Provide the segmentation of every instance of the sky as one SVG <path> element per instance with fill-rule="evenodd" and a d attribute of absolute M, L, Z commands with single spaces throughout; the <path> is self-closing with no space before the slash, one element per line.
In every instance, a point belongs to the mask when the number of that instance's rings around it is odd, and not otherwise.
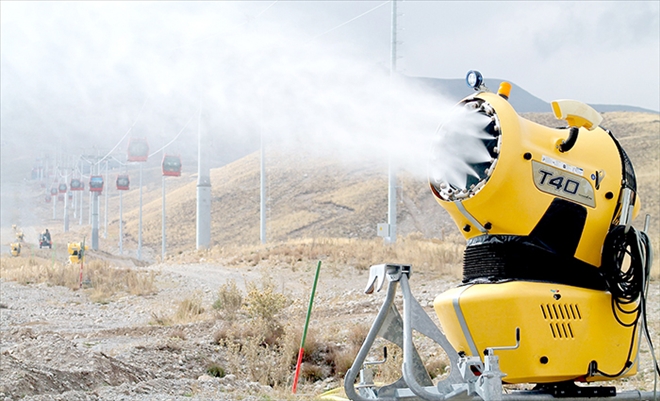
<path fill-rule="evenodd" d="M 351 158 L 363 157 L 365 152 L 386 154 L 394 149 L 410 160 L 425 149 L 424 138 L 433 133 L 451 103 L 410 85 L 390 79 L 392 2 L 375 1 L 57 2 L 0 2 L 1 12 L 1 130 L 3 153 L 21 144 L 41 153 L 54 147 L 78 153 L 124 151 L 130 136 L 147 137 L 152 151 L 173 141 L 168 151 L 188 154 L 196 149 L 198 124 L 207 135 L 215 165 L 229 162 L 258 146 L 260 136 L 279 143 L 305 143 L 314 150 L 323 149 Z M 411 77 L 462 78 L 469 69 L 478 69 L 487 78 L 507 79 L 545 101 L 568 98 L 596 104 L 624 104 L 660 111 L 660 1 L 570 1 L 534 2 L 398 1 L 396 73 Z"/>

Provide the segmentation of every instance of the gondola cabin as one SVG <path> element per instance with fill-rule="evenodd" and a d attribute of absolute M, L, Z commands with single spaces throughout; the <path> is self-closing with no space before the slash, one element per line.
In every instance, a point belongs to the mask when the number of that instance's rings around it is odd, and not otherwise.
<path fill-rule="evenodd" d="M 50 190 L 51 197 L 52 196 L 56 196 L 59 192 L 57 188 L 53 187 Z"/>
<path fill-rule="evenodd" d="M 64 183 L 60 183 L 58 187 L 58 190 L 60 194 L 63 194 L 67 192 L 67 185 Z"/>
<path fill-rule="evenodd" d="M 81 191 L 84 189 L 84 185 L 80 179 L 75 178 L 71 180 L 70 185 L 70 190 L 73 191 Z"/>
<path fill-rule="evenodd" d="M 90 192 L 102 192 L 103 190 L 103 186 L 104 182 L 102 176 L 91 176 L 89 186 L 90 184 Z"/>
<path fill-rule="evenodd" d="M 149 148 L 147 141 L 143 138 L 130 138 L 128 146 L 128 152 L 127 161 L 132 162 L 146 162 L 148 158 Z"/>
<path fill-rule="evenodd" d="M 73 192 L 69 191 L 67 194 L 67 196 L 68 200 L 72 200 L 73 198 Z"/>
<path fill-rule="evenodd" d="M 171 155 L 164 155 L 162 165 L 162 170 L 163 176 L 177 176 L 175 177 L 181 176 L 181 171 L 182 167 L 181 160 L 179 156 Z"/>
<path fill-rule="evenodd" d="M 47 203 L 51 203 L 51 201 L 52 197 L 48 195 L 46 195 L 45 198 L 45 202 Z"/>
<path fill-rule="evenodd" d="M 117 178 L 116 182 L 116 186 L 117 190 L 129 190 L 130 183 L 129 176 L 127 175 L 119 175 Z"/>
<path fill-rule="evenodd" d="M 58 194 L 57 197 L 58 197 L 58 201 L 64 201 L 64 194 Z"/>

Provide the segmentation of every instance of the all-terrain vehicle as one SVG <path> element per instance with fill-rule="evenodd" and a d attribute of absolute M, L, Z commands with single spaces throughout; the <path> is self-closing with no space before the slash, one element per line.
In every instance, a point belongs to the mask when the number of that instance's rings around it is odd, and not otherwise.
<path fill-rule="evenodd" d="M 48 232 L 40 234 L 39 241 L 39 247 L 40 249 L 46 247 L 50 249 L 52 248 L 52 242 L 50 236 Z"/>

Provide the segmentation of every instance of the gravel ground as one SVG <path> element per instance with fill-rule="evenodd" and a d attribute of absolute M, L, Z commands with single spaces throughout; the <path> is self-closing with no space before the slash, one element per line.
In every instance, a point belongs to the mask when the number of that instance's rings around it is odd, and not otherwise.
<path fill-rule="evenodd" d="M 225 350 L 213 343 L 213 335 L 219 328 L 221 321 L 213 319 L 183 325 L 163 326 L 153 324 L 154 316 L 171 315 L 181 301 L 194 293 L 203 298 L 204 305 L 211 306 L 219 287 L 231 278 L 244 289 L 245 283 L 264 279 L 264 273 L 270 274 L 278 288 L 303 303 L 309 292 L 310 272 L 294 272 L 289 269 L 276 270 L 257 267 L 244 269 L 228 268 L 208 263 L 155 265 L 135 268 L 156 271 L 158 292 L 148 296 L 124 296 L 107 303 L 93 303 L 85 291 L 73 291 L 63 287 L 50 287 L 46 285 L 24 285 L 0 280 L 0 400 L 243 400 L 283 399 L 285 395 L 270 388 L 230 374 L 222 378 L 210 377 L 205 370 L 210 363 L 224 364 Z M 367 278 L 366 271 L 322 271 L 315 305 L 312 326 L 342 319 L 347 323 L 370 324 L 382 299 L 383 292 L 376 296 L 363 295 L 362 290 Z M 434 296 L 456 284 L 456 280 L 416 272 L 411 281 L 413 292 L 435 321 L 431 307 Z M 622 389 L 638 388 L 651 391 L 653 383 L 649 352 L 642 346 L 642 363 L 638 377 L 619 381 L 617 385 Z M 650 288 L 648 316 L 655 345 L 660 348 L 660 284 L 656 280 Z M 339 382 L 328 380 L 298 388 L 304 399 L 311 399 L 325 389 L 340 386 Z"/>

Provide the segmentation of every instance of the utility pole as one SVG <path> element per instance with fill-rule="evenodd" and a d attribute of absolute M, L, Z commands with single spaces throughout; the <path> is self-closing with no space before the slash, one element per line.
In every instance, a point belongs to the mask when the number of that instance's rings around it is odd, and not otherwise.
<path fill-rule="evenodd" d="M 143 163 L 140 163 L 139 182 L 139 211 L 138 234 L 138 238 L 137 259 L 139 260 L 141 259 L 142 243 L 142 207 L 143 203 L 142 190 L 142 183 Z"/>
<path fill-rule="evenodd" d="M 210 245 L 211 227 L 211 192 L 210 169 L 208 165 L 206 148 L 202 144 L 201 117 L 201 102 L 198 120 L 198 170 L 197 193 L 196 237 L 196 249 L 208 249 Z"/>
<path fill-rule="evenodd" d="M 70 170 L 66 169 L 65 176 L 65 183 L 67 186 L 67 192 L 65 192 L 64 197 L 64 205 L 63 224 L 63 228 L 64 232 L 68 232 L 69 230 L 69 221 L 68 198 L 68 193 L 69 195 L 71 189 L 68 184 L 69 180 L 69 171 Z"/>
<path fill-rule="evenodd" d="M 108 164 L 109 160 L 106 160 L 105 167 L 105 185 L 106 189 L 104 197 L 105 204 L 104 207 L 104 239 L 107 239 L 108 231 L 107 233 L 108 221 L 108 197 L 109 187 Z"/>
<path fill-rule="evenodd" d="M 397 208 L 396 185 L 396 169 L 393 165 L 392 157 L 390 154 L 388 162 L 388 222 L 389 234 L 386 238 L 386 242 L 391 244 L 396 242 L 397 232 L 396 233 L 397 221 Z M 396 72 L 397 26 L 397 4 L 396 0 L 392 0 L 391 29 L 391 53 L 390 76 L 390 80 L 393 80 Z"/>
<path fill-rule="evenodd" d="M 265 159 L 265 148 L 263 130 L 263 124 L 260 124 L 261 129 L 260 136 L 260 205 L 260 239 L 262 244 L 266 244 L 266 182 Z"/>
<path fill-rule="evenodd" d="M 166 250 L 166 194 L 165 181 L 166 177 L 164 174 L 162 177 L 162 249 L 161 262 L 163 263 L 165 258 Z"/>

